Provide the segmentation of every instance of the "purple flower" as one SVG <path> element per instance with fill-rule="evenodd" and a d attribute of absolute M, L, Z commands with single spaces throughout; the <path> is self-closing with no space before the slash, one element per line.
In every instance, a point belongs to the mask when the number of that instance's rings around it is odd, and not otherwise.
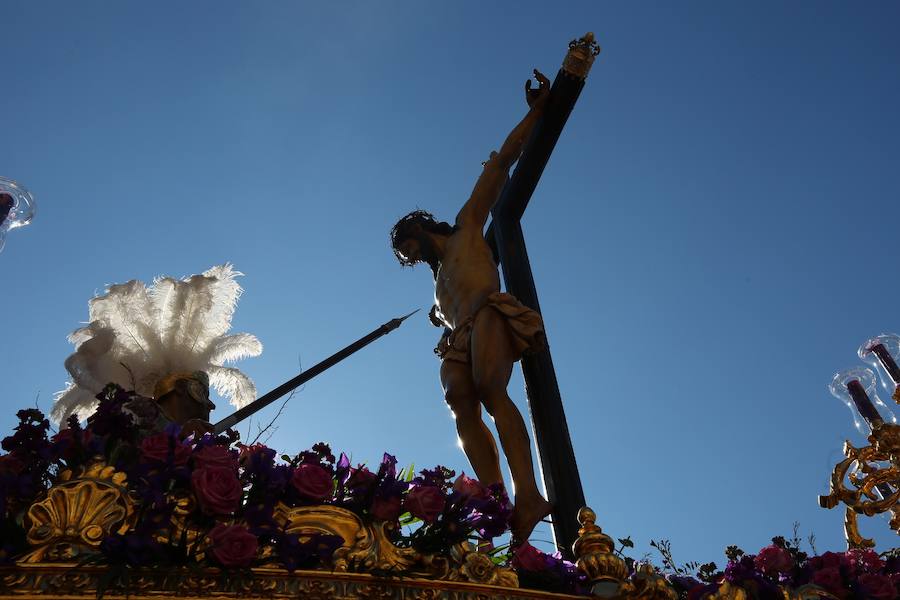
<path fill-rule="evenodd" d="M 665 578 L 674 585 L 678 591 L 688 592 L 699 585 L 702 585 L 695 577 L 672 574 L 668 574 Z"/>
<path fill-rule="evenodd" d="M 275 552 L 285 568 L 289 571 L 293 571 L 299 568 L 311 568 L 331 561 L 332 556 L 337 549 L 343 545 L 344 541 L 340 536 L 321 534 L 315 534 L 310 536 L 304 535 L 305 541 L 301 541 L 301 535 L 279 532 L 274 541 Z"/>
<path fill-rule="evenodd" d="M 110 562 L 117 563 L 126 563 L 133 566 L 146 566 L 159 562 L 162 557 L 162 546 L 150 535 L 133 532 L 128 532 L 124 534 L 114 534 L 104 539 L 101 545 L 101 550 Z"/>

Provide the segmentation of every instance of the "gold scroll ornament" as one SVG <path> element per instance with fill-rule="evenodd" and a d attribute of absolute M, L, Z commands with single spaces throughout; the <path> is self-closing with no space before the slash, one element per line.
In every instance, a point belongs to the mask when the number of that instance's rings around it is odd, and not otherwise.
<path fill-rule="evenodd" d="M 900 534 L 900 435 L 900 426 L 888 423 L 876 424 L 869 438 L 870 445 L 858 449 L 847 440 L 843 448 L 845 459 L 836 465 L 832 474 L 829 494 L 818 498 L 821 507 L 831 509 L 842 503 L 846 504 L 845 519 L 845 537 L 850 548 L 874 548 L 874 541 L 861 535 L 858 528 L 857 514 L 872 516 L 890 511 L 893 515 L 888 526 Z"/>

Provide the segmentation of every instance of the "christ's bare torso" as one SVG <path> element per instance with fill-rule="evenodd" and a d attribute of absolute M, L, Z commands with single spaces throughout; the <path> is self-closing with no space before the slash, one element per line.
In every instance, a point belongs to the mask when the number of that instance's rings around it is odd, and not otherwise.
<path fill-rule="evenodd" d="M 482 234 L 480 228 L 462 226 L 447 239 L 443 257 L 435 276 L 435 302 L 439 316 L 449 328 L 454 329 L 468 318 L 474 318 L 475 314 L 487 303 L 487 297 L 500 290 L 499 274 L 491 251 Z"/>

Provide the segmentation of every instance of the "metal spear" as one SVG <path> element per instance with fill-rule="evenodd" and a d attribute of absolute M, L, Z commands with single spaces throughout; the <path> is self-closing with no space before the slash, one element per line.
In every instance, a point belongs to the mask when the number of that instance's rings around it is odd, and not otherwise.
<path fill-rule="evenodd" d="M 368 334 L 305 371 L 272 390 L 215 424 L 213 431 L 217 435 L 232 427 L 238 423 L 321 373 L 381 337 L 395 330 L 408 318 L 420 310 L 420 308 L 402 317 L 396 318 L 382 325 Z"/>

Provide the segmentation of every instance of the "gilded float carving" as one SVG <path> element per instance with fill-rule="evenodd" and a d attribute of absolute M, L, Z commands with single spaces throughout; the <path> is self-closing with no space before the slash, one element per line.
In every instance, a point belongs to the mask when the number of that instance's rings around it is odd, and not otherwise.
<path fill-rule="evenodd" d="M 87 468 L 80 476 L 74 479 L 72 471 L 64 471 L 59 478 L 61 482 L 50 489 L 45 499 L 33 504 L 27 512 L 27 517 L 31 524 L 27 537 L 28 543 L 37 548 L 21 560 L 26 563 L 46 561 L 66 560 L 97 549 L 104 538 L 114 532 L 123 533 L 129 529 L 134 511 L 134 503 L 124 486 L 126 475 L 101 462 L 97 462 Z"/>

